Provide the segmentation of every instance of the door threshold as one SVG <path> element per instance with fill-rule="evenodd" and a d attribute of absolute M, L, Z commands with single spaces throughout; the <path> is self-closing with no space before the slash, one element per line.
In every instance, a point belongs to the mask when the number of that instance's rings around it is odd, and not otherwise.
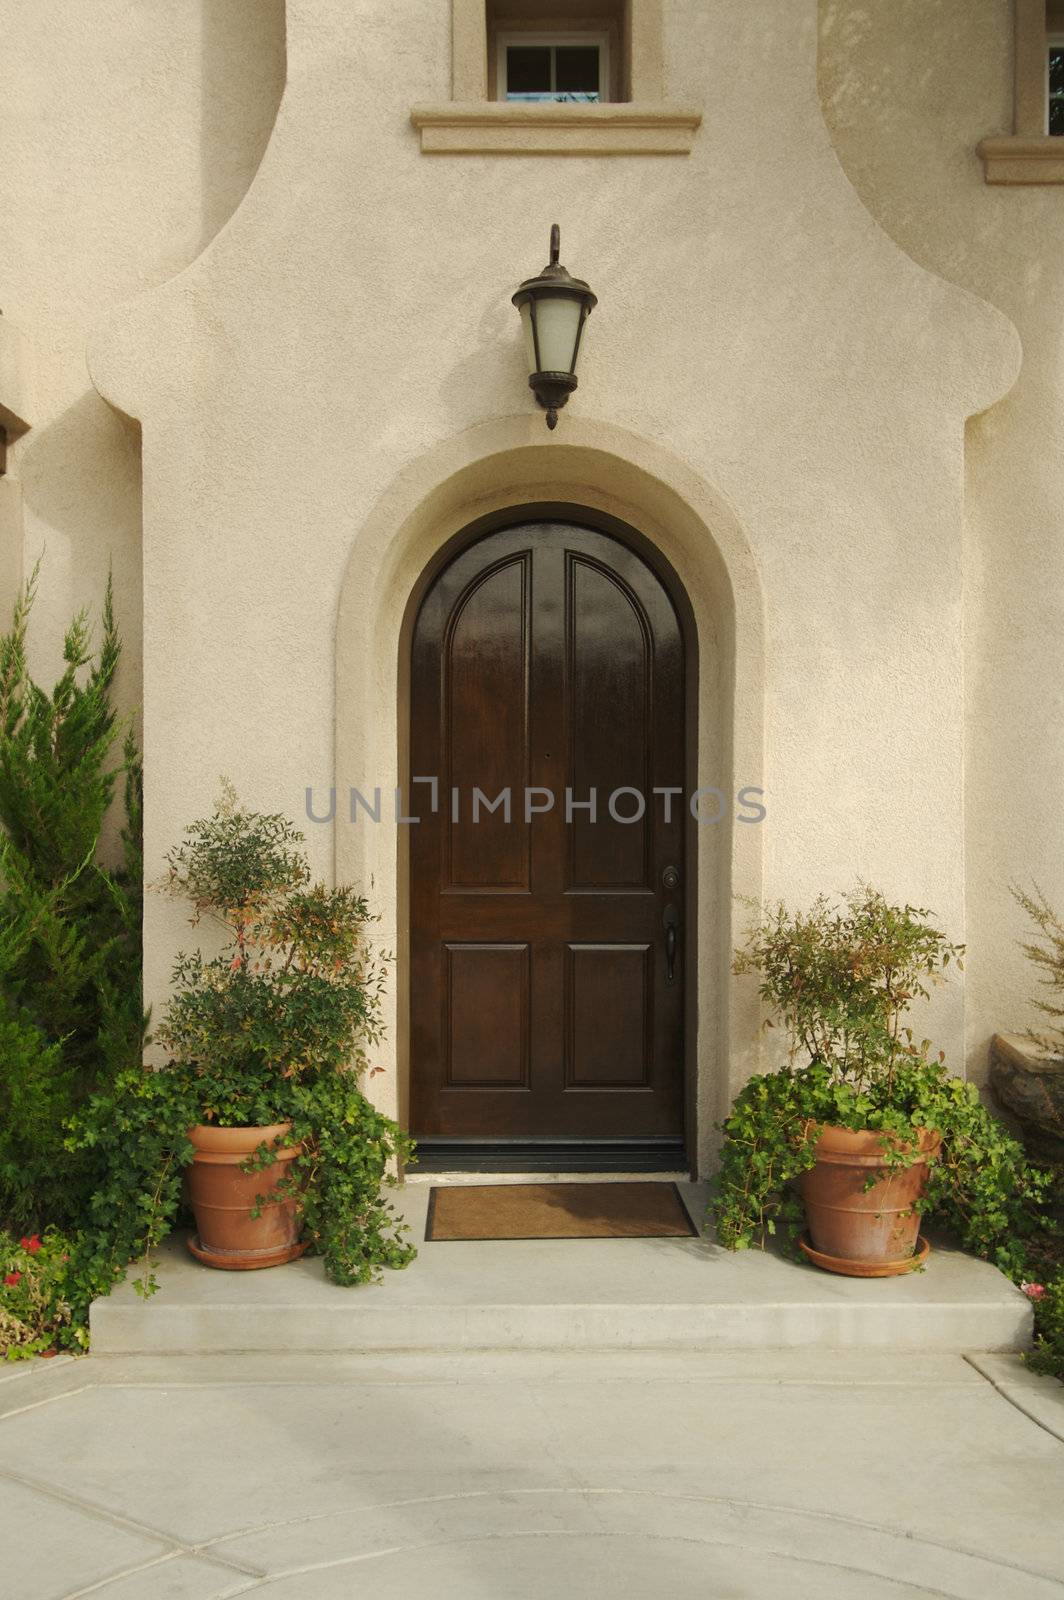
<path fill-rule="evenodd" d="M 441 1135 L 419 1137 L 414 1135 L 418 1154 L 417 1169 L 423 1173 L 485 1173 L 527 1175 L 560 1174 L 585 1174 L 645 1175 L 665 1172 L 691 1174 L 682 1139 L 674 1136 L 607 1139 L 557 1137 L 514 1139 L 481 1136 L 464 1139 Z"/>
<path fill-rule="evenodd" d="M 692 1181 L 690 1170 L 685 1167 L 676 1169 L 621 1171 L 540 1170 L 495 1172 L 459 1170 L 444 1170 L 422 1171 L 415 1167 L 405 1172 L 403 1181 L 406 1186 L 517 1185 L 524 1183 L 564 1182 L 571 1183 L 656 1182 L 686 1183 Z"/>

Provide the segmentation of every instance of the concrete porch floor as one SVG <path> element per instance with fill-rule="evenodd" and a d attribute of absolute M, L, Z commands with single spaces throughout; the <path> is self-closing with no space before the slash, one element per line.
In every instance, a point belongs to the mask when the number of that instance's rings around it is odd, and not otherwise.
<path fill-rule="evenodd" d="M 1064 1588 L 1064 1387 L 1026 1372 L 1018 1358 L 808 1351 L 744 1352 L 539 1353 L 365 1356 L 327 1354 L 62 1358 L 0 1373 L 0 1592 L 17 1600 L 225 1600 L 246 1595 L 271 1600 L 413 1600 L 680 1600 L 887 1600 L 933 1595 L 965 1600 L 1059 1600 Z"/>
<path fill-rule="evenodd" d="M 95 1355 L 303 1351 L 594 1350 L 730 1350 L 780 1348 L 854 1348 L 956 1353 L 1023 1349 L 1030 1341 L 1031 1309 L 1025 1298 L 995 1268 L 945 1247 L 934 1248 L 926 1271 L 900 1278 L 866 1281 L 835 1276 L 768 1252 L 728 1253 L 705 1238 L 440 1243 L 423 1240 L 430 1184 L 423 1179 L 394 1193 L 420 1251 L 417 1260 L 402 1272 L 385 1272 L 382 1284 L 344 1290 L 328 1283 L 316 1259 L 256 1273 L 215 1272 L 191 1260 L 181 1240 L 171 1241 L 159 1257 L 160 1292 L 146 1303 L 128 1282 L 92 1308 L 92 1344 Z M 685 1183 L 679 1185 L 695 1222 L 705 1213 L 705 1186 Z"/>

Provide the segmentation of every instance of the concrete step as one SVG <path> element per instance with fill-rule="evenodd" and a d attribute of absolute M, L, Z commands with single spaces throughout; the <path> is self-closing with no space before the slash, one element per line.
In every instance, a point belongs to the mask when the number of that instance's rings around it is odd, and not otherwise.
<path fill-rule="evenodd" d="M 92 1349 L 99 1354 L 219 1353 L 249 1351 L 437 1352 L 447 1350 L 749 1350 L 779 1348 L 884 1349 L 952 1353 L 1020 1350 L 1030 1343 L 1032 1318 L 1028 1300 L 993 1267 L 945 1247 L 933 1248 L 927 1269 L 898 1279 L 862 1280 L 839 1277 L 769 1252 L 727 1253 L 705 1238 L 440 1243 L 424 1241 L 429 1184 L 409 1184 L 396 1198 L 419 1246 L 419 1258 L 403 1272 L 387 1272 L 382 1283 L 352 1290 L 329 1285 L 317 1260 L 305 1260 L 258 1273 L 216 1272 L 191 1260 L 181 1239 L 170 1240 L 159 1258 L 160 1293 L 144 1302 L 129 1281 L 91 1308 Z M 700 1220 L 706 1199 L 703 1185 L 680 1184 L 691 1214 Z"/>

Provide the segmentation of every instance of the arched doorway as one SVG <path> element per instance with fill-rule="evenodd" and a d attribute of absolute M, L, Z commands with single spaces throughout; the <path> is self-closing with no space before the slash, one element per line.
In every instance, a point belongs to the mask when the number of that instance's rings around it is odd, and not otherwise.
<path fill-rule="evenodd" d="M 686 602 L 675 576 L 638 535 L 607 518 L 525 513 L 461 535 L 428 576 L 413 628 L 410 663 L 409 775 L 421 783 L 420 823 L 410 831 L 410 1125 L 427 1168 L 639 1170 L 685 1165 L 687 976 L 693 964 L 694 843 L 689 810 L 696 662 L 686 636 Z"/>

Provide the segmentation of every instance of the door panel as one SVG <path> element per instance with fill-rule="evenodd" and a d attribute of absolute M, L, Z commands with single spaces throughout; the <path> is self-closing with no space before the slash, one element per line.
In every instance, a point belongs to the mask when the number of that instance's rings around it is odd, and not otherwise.
<path fill-rule="evenodd" d="M 529 977 L 530 955 L 529 945 L 451 945 L 446 946 L 447 968 L 445 1000 L 446 1088 L 529 1088 Z"/>
<path fill-rule="evenodd" d="M 653 1040 L 652 977 L 649 970 L 651 953 L 649 945 L 594 945 L 569 945 L 566 1000 L 568 1020 L 565 1082 L 567 1089 L 650 1089 L 652 1074 Z"/>
<path fill-rule="evenodd" d="M 654 787 L 681 790 L 685 782 L 683 642 L 675 609 L 661 581 L 634 551 L 606 534 L 558 523 L 536 523 L 489 535 L 460 553 L 437 576 L 422 603 L 414 630 L 411 684 L 411 773 L 439 779 L 439 806 L 411 828 L 411 1129 L 423 1139 L 627 1139 L 679 1137 L 683 1128 L 683 952 L 666 980 L 665 911 L 683 918 L 685 805 L 674 796 L 669 817 Z M 666 889 L 662 876 L 669 865 L 678 870 L 679 888 Z M 596 813 L 580 807 L 597 790 Z"/>
<path fill-rule="evenodd" d="M 443 667 L 443 716 L 446 729 L 448 780 L 444 791 L 448 797 L 453 786 L 471 797 L 476 786 L 491 800 L 508 784 L 524 789 L 527 764 L 529 557 L 525 554 L 490 569 L 464 597 L 448 628 Z M 444 843 L 448 864 L 446 882 L 449 889 L 496 888 L 529 889 L 529 830 L 518 817 L 508 825 L 502 813 L 483 807 L 475 826 L 466 820 L 445 830 Z M 485 706 L 507 706 L 509 715 L 500 719 L 483 714 Z"/>
<path fill-rule="evenodd" d="M 620 789 L 632 788 L 649 798 L 648 757 L 651 749 L 649 706 L 652 693 L 652 642 L 645 633 L 641 614 L 614 574 L 569 553 L 568 679 L 569 683 L 571 785 L 575 800 L 584 800 L 596 785 L 599 803 L 594 822 L 586 810 L 573 808 L 569 888 L 648 888 L 650 819 L 637 817 L 638 805 L 634 795 L 619 795 L 615 808 L 619 821 L 608 811 L 608 798 Z"/>

